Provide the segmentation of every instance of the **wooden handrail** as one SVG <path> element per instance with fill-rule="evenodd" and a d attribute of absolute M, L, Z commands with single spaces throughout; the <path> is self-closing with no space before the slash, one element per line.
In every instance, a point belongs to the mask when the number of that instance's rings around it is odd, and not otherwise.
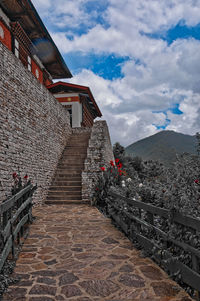
<path fill-rule="evenodd" d="M 0 239 L 2 240 L 3 248 L 0 254 L 0 271 L 1 271 L 10 252 L 12 251 L 13 260 L 15 256 L 15 251 L 14 244 L 17 237 L 18 244 L 20 241 L 20 236 L 23 236 L 24 230 L 24 225 L 28 222 L 32 222 L 32 196 L 34 192 L 37 188 L 37 185 L 33 187 L 34 185 L 30 184 L 25 187 L 20 191 L 1 204 L 0 205 L 0 235 L 1 235 Z"/>

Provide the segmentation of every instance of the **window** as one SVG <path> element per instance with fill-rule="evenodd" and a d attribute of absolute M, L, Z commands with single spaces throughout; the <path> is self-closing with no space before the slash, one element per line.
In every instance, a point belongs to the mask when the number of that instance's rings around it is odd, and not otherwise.
<path fill-rule="evenodd" d="M 19 43 L 15 38 L 15 44 L 14 42 L 15 47 L 14 51 L 15 50 L 14 52 L 16 57 L 19 58 Z"/>
<path fill-rule="evenodd" d="M 0 37 L 3 41 L 4 37 L 4 31 L 2 26 L 0 26 Z"/>
<path fill-rule="evenodd" d="M 32 70 L 31 65 L 31 58 L 32 57 L 28 56 L 28 70 L 31 71 Z"/>

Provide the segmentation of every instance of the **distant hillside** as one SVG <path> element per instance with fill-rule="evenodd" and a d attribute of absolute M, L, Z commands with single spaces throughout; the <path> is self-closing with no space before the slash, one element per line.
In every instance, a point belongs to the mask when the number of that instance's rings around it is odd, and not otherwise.
<path fill-rule="evenodd" d="M 164 130 L 156 134 L 143 139 L 136 142 L 130 145 L 125 148 L 125 153 L 128 155 L 141 157 L 144 160 L 158 160 L 168 166 L 176 160 L 176 153 L 180 154 L 184 152 L 190 153 L 192 154 L 196 154 L 196 149 L 195 147 L 196 143 L 196 139 L 195 135 L 193 136 L 183 134 L 168 130 Z"/>

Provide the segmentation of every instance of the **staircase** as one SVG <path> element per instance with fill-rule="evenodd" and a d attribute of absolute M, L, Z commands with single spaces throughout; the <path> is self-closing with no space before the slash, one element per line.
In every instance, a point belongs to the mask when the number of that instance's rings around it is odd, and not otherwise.
<path fill-rule="evenodd" d="M 84 167 L 84 162 L 87 155 L 87 150 L 90 133 L 88 132 L 84 132 L 80 133 L 73 133 L 70 138 L 68 143 L 64 150 L 61 158 L 58 164 L 55 176 L 53 181 L 49 189 L 48 195 L 45 204 L 59 204 L 86 203 L 82 201 L 82 185 L 81 174 Z"/>

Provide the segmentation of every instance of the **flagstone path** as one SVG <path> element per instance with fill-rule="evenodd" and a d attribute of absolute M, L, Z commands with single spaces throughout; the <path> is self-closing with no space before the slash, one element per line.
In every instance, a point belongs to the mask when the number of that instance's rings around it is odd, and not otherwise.
<path fill-rule="evenodd" d="M 106 218 L 95 208 L 88 205 L 73 205 L 62 206 L 50 205 L 38 206 L 33 209 L 33 213 L 37 218 L 30 227 L 30 233 L 24 244 L 15 268 L 14 275 L 22 278 L 17 284 L 9 287 L 7 292 L 4 294 L 3 301 L 52 301 L 56 300 L 97 301 L 109 300 L 118 301 L 138 300 L 151 301 L 157 300 L 168 301 L 187 301 L 192 300 L 175 282 L 171 281 L 168 277 L 157 265 L 147 258 L 142 258 L 140 253 L 126 237 L 111 224 L 110 220 Z"/>

